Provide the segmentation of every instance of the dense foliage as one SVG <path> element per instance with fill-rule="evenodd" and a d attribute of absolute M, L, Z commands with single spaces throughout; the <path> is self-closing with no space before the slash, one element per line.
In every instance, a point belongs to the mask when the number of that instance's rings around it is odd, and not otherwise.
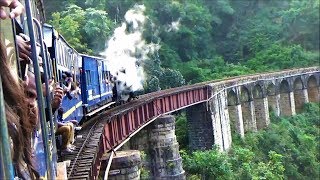
<path fill-rule="evenodd" d="M 150 56 L 150 60 L 144 63 L 145 70 L 148 76 L 145 88 L 147 92 L 188 84 L 239 75 L 298 67 L 319 66 L 319 0 L 64 0 L 58 1 L 44 0 L 47 16 L 51 23 L 79 52 L 97 55 L 103 50 L 114 29 L 123 21 L 125 13 L 136 4 L 144 4 L 146 8 L 145 14 L 149 21 L 145 27 L 143 34 L 148 43 L 160 44 L 161 48 L 154 54 Z M 189 154 L 183 153 L 185 167 L 191 178 L 197 179 L 201 177 L 209 179 L 317 179 L 319 175 L 319 127 L 319 106 L 308 104 L 306 108 L 306 112 L 290 118 L 273 118 L 273 122 L 268 129 L 252 134 L 247 134 L 244 142 L 238 137 L 228 155 L 214 150 Z M 181 115 L 177 120 L 177 136 L 182 148 L 187 148 L 186 117 Z"/>
<path fill-rule="evenodd" d="M 200 152 L 194 152 L 190 155 L 183 151 L 184 165 L 190 177 L 197 179 L 204 176 L 208 179 L 317 179 L 320 175 L 319 168 L 320 170 L 320 134 L 319 130 L 320 126 L 320 104 L 306 104 L 304 112 L 295 116 L 287 118 L 271 117 L 272 122 L 268 129 L 262 130 L 256 133 L 248 133 L 243 140 L 238 137 L 233 137 L 233 146 L 228 154 L 214 150 Z"/>
<path fill-rule="evenodd" d="M 69 0 L 53 1 L 45 0 L 47 17 L 52 23 L 78 51 L 97 55 L 104 48 L 106 40 L 110 37 L 115 27 L 119 26 L 123 19 L 126 12 L 136 4 L 144 4 L 146 8 L 145 14 L 150 21 L 144 31 L 144 36 L 147 42 L 153 42 L 162 46 L 156 55 L 150 57 L 150 61 L 145 65 L 145 69 L 149 69 L 147 87 L 148 91 L 155 91 L 161 89 L 178 86 L 187 83 L 193 83 L 220 78 L 257 72 L 278 70 L 286 68 L 312 66 L 319 65 L 319 0 L 191 0 L 78 0 Z"/>

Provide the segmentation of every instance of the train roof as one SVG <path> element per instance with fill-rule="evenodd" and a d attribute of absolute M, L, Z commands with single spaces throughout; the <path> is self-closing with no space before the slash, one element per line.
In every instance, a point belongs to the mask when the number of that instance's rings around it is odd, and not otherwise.
<path fill-rule="evenodd" d="M 94 56 L 78 53 L 82 56 L 83 56 L 97 59 L 101 61 L 105 61 L 107 60 L 103 57 Z"/>
<path fill-rule="evenodd" d="M 78 54 L 79 54 L 67 41 L 60 33 L 56 30 L 55 29 L 52 25 L 46 23 L 42 26 L 45 28 L 51 29 L 53 31 L 49 32 L 52 34 L 50 35 L 54 37 L 54 38 L 62 40 L 66 45 Z"/>

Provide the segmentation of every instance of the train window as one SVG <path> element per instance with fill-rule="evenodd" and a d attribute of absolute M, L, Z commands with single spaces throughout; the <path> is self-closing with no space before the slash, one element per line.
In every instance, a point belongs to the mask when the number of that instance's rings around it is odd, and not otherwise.
<path fill-rule="evenodd" d="M 58 77 L 60 81 L 62 78 L 61 70 L 58 71 Z"/>
<path fill-rule="evenodd" d="M 107 78 L 107 71 L 103 71 L 103 80 L 106 80 Z"/>
<path fill-rule="evenodd" d="M 71 50 L 72 49 L 68 49 L 68 53 L 69 57 L 67 62 L 68 64 L 68 68 L 71 69 L 73 62 L 73 56 Z"/>
<path fill-rule="evenodd" d="M 60 65 L 64 66 L 63 65 L 63 57 L 64 59 L 63 52 L 63 47 L 62 43 L 60 43 L 61 47 L 60 45 L 60 59 L 61 57 L 60 61 Z"/>
<path fill-rule="evenodd" d="M 63 47 L 61 43 L 60 44 L 60 53 L 59 51 L 60 57 L 60 65 L 63 66 Z"/>
<path fill-rule="evenodd" d="M 66 66 L 67 62 L 66 64 L 67 58 L 67 50 L 64 44 L 63 49 L 63 66 L 66 67 Z"/>
<path fill-rule="evenodd" d="M 58 58 L 58 64 L 61 65 L 62 65 L 62 46 L 60 42 L 58 40 L 58 56 L 59 60 Z"/>
<path fill-rule="evenodd" d="M 91 71 L 90 70 L 86 70 L 86 82 L 87 86 L 90 85 L 91 85 Z"/>
<path fill-rule="evenodd" d="M 110 71 L 107 71 L 107 80 L 110 81 L 111 81 Z"/>

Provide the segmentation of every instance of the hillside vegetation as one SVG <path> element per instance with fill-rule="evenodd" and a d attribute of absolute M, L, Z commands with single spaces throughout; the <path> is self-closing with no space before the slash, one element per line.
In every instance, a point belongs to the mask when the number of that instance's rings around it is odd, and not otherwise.
<path fill-rule="evenodd" d="M 106 42 L 112 35 L 115 28 L 119 27 L 124 20 L 124 14 L 136 4 L 143 4 L 146 9 L 144 13 L 148 21 L 144 27 L 143 36 L 146 42 L 158 44 L 161 48 L 153 54 L 149 54 L 149 59 L 143 63 L 147 78 L 145 85 L 146 92 L 205 81 L 240 75 L 301 67 L 319 66 L 319 8 L 319 0 L 62 0 L 58 1 L 44 0 L 48 20 L 67 40 L 78 52 L 97 55 L 106 48 Z M 233 146 L 228 154 L 219 152 L 214 149 L 209 151 L 189 153 L 185 116 L 178 116 L 177 121 L 177 136 L 182 152 L 184 167 L 189 179 L 319 179 L 320 159 L 319 104 L 306 104 L 304 113 L 288 118 L 278 118 L 273 115 L 271 124 L 267 129 L 254 133 L 248 133 L 243 141 L 238 137 L 233 137 Z M 132 25 L 128 24 L 128 34 Z"/>
<path fill-rule="evenodd" d="M 97 55 L 104 49 L 107 39 L 113 34 L 113 30 L 122 23 L 126 12 L 136 4 L 143 4 L 146 8 L 144 13 L 148 20 L 143 33 L 145 40 L 149 43 L 159 44 L 161 47 L 159 51 L 151 55 L 149 60 L 144 64 L 147 75 L 146 87 L 147 91 L 153 91 L 193 83 L 225 77 L 261 72 L 279 70 L 288 68 L 314 66 L 319 65 L 319 0 L 66 0 L 56 1 L 44 0 L 46 7 L 47 17 L 54 26 L 79 52 Z"/>
<path fill-rule="evenodd" d="M 320 104 L 306 104 L 304 112 L 295 116 L 287 118 L 280 118 L 272 116 L 271 120 L 272 122 L 268 128 L 255 133 L 248 133 L 243 140 L 238 137 L 233 137 L 233 145 L 228 154 L 220 152 L 214 149 L 209 151 L 198 151 L 188 155 L 185 150 L 182 152 L 184 167 L 191 179 L 198 179 L 202 178 L 211 179 L 318 179 L 320 176 L 320 155 L 319 151 L 320 147 Z M 187 147 L 184 143 L 181 147 Z"/>

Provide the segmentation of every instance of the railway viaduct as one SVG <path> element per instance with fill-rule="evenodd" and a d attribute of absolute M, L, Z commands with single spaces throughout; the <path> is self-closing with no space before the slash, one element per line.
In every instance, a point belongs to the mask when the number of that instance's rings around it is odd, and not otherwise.
<path fill-rule="evenodd" d="M 159 147 L 170 146 L 176 146 L 176 142 L 174 133 L 172 137 L 172 121 L 164 116 L 186 108 L 188 124 L 189 140 L 189 145 L 192 150 L 201 150 L 210 149 L 215 145 L 222 151 L 226 151 L 231 147 L 232 141 L 231 133 L 237 133 L 243 138 L 248 131 L 255 131 L 267 127 L 270 122 L 269 111 L 274 111 L 277 116 L 289 116 L 294 115 L 302 110 L 304 103 L 311 102 L 320 102 L 320 67 L 301 68 L 300 69 L 286 70 L 280 72 L 276 72 L 237 77 L 215 81 L 201 83 L 193 85 L 170 89 L 143 95 L 139 99 L 105 112 L 97 117 L 97 121 L 83 131 L 84 137 L 88 137 L 81 143 L 83 144 L 75 159 L 72 155 L 68 157 L 72 160 L 71 166 L 68 170 L 68 178 L 75 178 L 85 176 L 90 178 L 97 177 L 100 169 L 105 169 L 109 170 L 111 160 L 117 150 L 131 139 L 137 133 L 150 124 L 155 129 L 164 129 L 169 133 L 165 134 L 158 130 L 152 130 L 153 136 L 165 137 L 169 137 L 169 142 L 162 139 L 152 144 L 158 144 Z M 171 158 L 176 157 L 179 159 L 179 153 L 171 150 Z M 86 168 L 79 170 L 86 165 L 79 165 L 79 162 L 88 162 Z M 156 153 L 163 158 L 163 154 L 155 149 Z M 177 171 L 184 172 L 181 169 Z"/>

